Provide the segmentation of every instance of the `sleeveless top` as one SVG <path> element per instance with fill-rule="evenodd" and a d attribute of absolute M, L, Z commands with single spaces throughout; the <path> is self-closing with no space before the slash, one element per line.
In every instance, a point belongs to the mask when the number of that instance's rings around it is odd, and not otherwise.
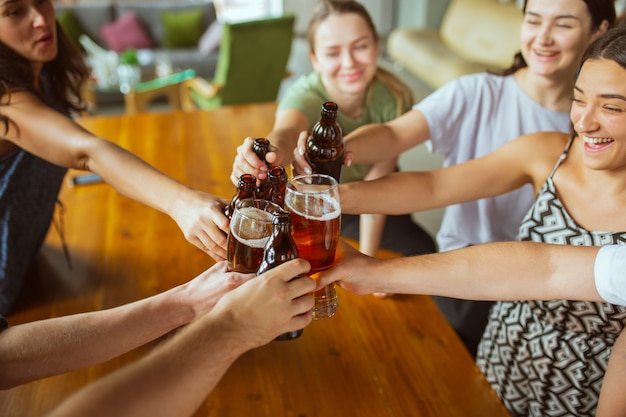
<path fill-rule="evenodd" d="M 0 314 L 7 314 L 22 287 L 26 272 L 43 243 L 53 216 L 57 196 L 67 169 L 50 163 L 21 149 L 17 149 L 0 157 Z M 47 83 L 43 82 L 45 92 Z"/>
<path fill-rule="evenodd" d="M 497 302 L 491 310 L 488 324 L 478 349 L 477 364 L 513 416 L 595 416 L 599 393 L 613 344 L 626 324 L 626 308 L 607 303 L 563 300 L 548 301 L 531 301 Z M 563 153 L 539 193 L 533 205 L 520 226 L 518 240 L 559 244 L 594 246 L 626 243 L 626 232 L 588 231 L 577 224 L 559 200 L 552 176 L 567 156 L 572 140 Z"/>

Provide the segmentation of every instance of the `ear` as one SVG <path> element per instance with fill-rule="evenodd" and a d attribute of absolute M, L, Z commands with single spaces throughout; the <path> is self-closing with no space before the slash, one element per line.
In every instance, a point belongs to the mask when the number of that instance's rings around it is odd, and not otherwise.
<path fill-rule="evenodd" d="M 318 60 L 317 60 L 314 52 L 312 51 L 309 52 L 309 56 L 312 66 L 313 70 L 318 71 Z"/>
<path fill-rule="evenodd" d="M 609 23 L 606 19 L 602 21 L 597 30 L 593 33 L 592 37 L 592 41 L 594 41 L 600 37 L 608 30 L 609 26 Z"/>

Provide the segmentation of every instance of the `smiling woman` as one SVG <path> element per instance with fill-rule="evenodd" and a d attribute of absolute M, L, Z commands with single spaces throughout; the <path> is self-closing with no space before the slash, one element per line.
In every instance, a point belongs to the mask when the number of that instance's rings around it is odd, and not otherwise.
<path fill-rule="evenodd" d="M 405 112 L 409 109 L 413 99 L 407 86 L 392 74 L 377 65 L 380 49 L 376 29 L 370 15 L 363 5 L 355 1 L 324 0 L 317 3 L 308 24 L 307 37 L 310 58 L 314 71 L 299 78 L 288 88 L 279 104 L 273 129 L 269 135 L 273 148 L 266 159 L 273 164 L 286 165 L 291 164 L 299 133 L 310 131 L 320 117 L 320 109 L 323 103 L 331 101 L 338 105 L 338 121 L 344 135 L 365 124 L 389 121 Z M 378 215 L 342 216 L 342 235 L 359 240 L 360 251 L 374 256 L 379 246 L 406 255 L 435 252 L 435 246 L 432 237 L 413 221 L 409 215 L 388 217 Z M 267 166 L 251 151 L 252 139 L 247 139 L 239 149 L 233 165 L 231 180 L 235 183 L 242 174 L 249 173 L 261 179 L 266 178 Z M 396 156 L 375 164 L 361 164 L 343 168 L 342 181 L 347 182 L 362 179 L 374 179 L 396 170 Z"/>
<path fill-rule="evenodd" d="M 523 9 L 524 15 L 520 29 L 520 50 L 509 69 L 499 74 L 485 72 L 464 76 L 445 85 L 415 105 L 411 111 L 389 122 L 364 126 L 345 137 L 347 149 L 352 155 L 352 163 L 369 163 L 382 161 L 395 156 L 422 143 L 426 143 L 431 151 L 443 154 L 443 166 L 451 166 L 478 158 L 496 150 L 513 139 L 525 134 L 542 131 L 555 131 L 569 133 L 571 129 L 568 113 L 571 103 L 571 90 L 581 56 L 587 46 L 605 32 L 615 19 L 614 0 L 526 0 Z M 487 242 L 514 240 L 521 220 L 533 201 L 533 190 L 527 185 L 508 194 L 447 206 L 437 237 L 439 251 L 445 251 Z M 487 322 L 490 303 L 435 297 L 436 303 L 461 337 L 473 355 Z M 297 170 L 307 166 L 301 158 L 296 160 Z"/>
<path fill-rule="evenodd" d="M 626 203 L 626 104 L 626 25 L 619 25 L 596 40 L 583 55 L 581 69 L 574 88 L 574 101 L 570 114 L 575 133 L 540 132 L 523 136 L 506 144 L 491 154 L 465 163 L 431 172 L 408 172 L 393 174 L 380 180 L 340 185 L 342 212 L 395 214 L 422 210 L 501 195 L 526 184 L 531 184 L 537 197 L 518 228 L 518 240 L 547 243 L 592 246 L 626 243 L 626 212 L 622 209 Z M 477 364 L 513 416 L 555 415 L 560 416 L 591 416 L 595 414 L 601 382 L 615 340 L 626 325 L 626 308 L 607 303 L 555 301 L 499 301 L 491 309 L 487 326 L 478 347 Z"/>

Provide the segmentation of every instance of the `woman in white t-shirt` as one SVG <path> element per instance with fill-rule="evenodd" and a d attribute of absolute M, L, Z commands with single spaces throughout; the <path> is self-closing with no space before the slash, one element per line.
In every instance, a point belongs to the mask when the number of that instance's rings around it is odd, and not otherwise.
<path fill-rule="evenodd" d="M 551 1 L 527 0 L 523 6 L 524 17 L 520 32 L 521 50 L 510 69 L 501 74 L 482 73 L 465 76 L 444 86 L 414 106 L 413 110 L 389 122 L 361 127 L 346 137 L 347 147 L 352 154 L 351 163 L 371 163 L 393 157 L 425 141 L 432 151 L 444 154 L 444 166 L 451 166 L 489 154 L 518 136 L 541 131 L 570 132 L 569 112 L 572 88 L 579 60 L 589 44 L 605 31 L 615 20 L 614 0 L 557 0 Z M 518 228 L 534 197 L 531 187 L 525 187 L 505 195 L 447 207 L 437 238 L 439 250 L 444 251 L 487 242 L 515 240 Z M 487 320 L 487 316 L 491 303 L 434 298 L 440 309 L 456 330 L 472 354 L 474 354 Z M 295 151 L 297 171 L 307 171 L 306 162 Z M 303 144 L 301 135 L 299 145 Z"/>

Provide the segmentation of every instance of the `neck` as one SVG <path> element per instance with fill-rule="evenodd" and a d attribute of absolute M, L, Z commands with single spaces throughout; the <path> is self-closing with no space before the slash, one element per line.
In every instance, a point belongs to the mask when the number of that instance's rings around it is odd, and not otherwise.
<path fill-rule="evenodd" d="M 37 90 L 40 90 L 41 87 L 40 82 L 40 78 L 43 67 L 43 64 L 38 63 L 36 64 L 31 64 L 32 69 L 34 78 L 34 85 Z"/>
<path fill-rule="evenodd" d="M 552 77 L 543 76 L 532 73 L 528 68 L 524 68 L 517 71 L 514 76 L 519 86 L 529 97 L 542 106 L 551 110 L 561 112 L 569 112 L 571 105 L 571 96 L 574 83 L 574 74 L 567 76 L 563 74 L 556 75 Z M 572 80 L 570 81 L 562 81 L 564 80 Z"/>

